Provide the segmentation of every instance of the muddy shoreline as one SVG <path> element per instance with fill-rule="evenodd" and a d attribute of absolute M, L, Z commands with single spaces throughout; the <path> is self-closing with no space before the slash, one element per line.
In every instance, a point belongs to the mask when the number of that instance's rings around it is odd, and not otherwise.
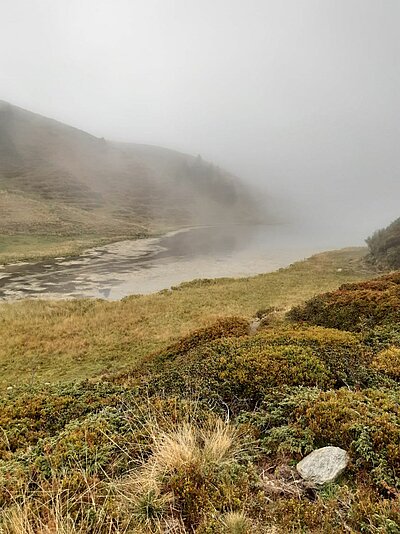
<path fill-rule="evenodd" d="M 172 231 L 162 236 L 133 240 L 127 240 L 92 248 L 75 257 L 63 257 L 31 263 L 23 262 L 0 267 L 0 301 L 12 301 L 24 298 L 59 299 L 84 298 L 98 298 L 117 300 L 131 294 L 145 294 L 165 289 L 196 278 L 208 278 L 250 276 L 275 270 L 322 250 L 321 246 L 304 244 L 286 226 L 236 225 L 227 227 L 207 227 L 185 228 Z"/>

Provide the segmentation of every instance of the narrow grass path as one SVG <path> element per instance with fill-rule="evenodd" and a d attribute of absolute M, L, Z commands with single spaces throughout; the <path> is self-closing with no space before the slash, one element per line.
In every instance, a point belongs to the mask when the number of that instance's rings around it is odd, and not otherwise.
<path fill-rule="evenodd" d="M 138 363 L 143 357 L 193 330 L 210 324 L 221 316 L 238 315 L 250 318 L 259 310 L 273 306 L 282 309 L 287 309 L 318 293 L 334 289 L 343 283 L 370 278 L 375 274 L 364 266 L 362 260 L 366 252 L 365 248 L 352 248 L 319 254 L 275 272 L 248 278 L 232 279 L 199 280 L 183 284 L 177 288 L 150 295 L 129 297 L 119 302 L 110 302 L 98 300 L 52 301 L 22 301 L 12 304 L 0 304 L 0 392 L 5 391 L 8 386 L 34 382 L 55 382 L 89 378 L 108 371 L 117 371 Z"/>

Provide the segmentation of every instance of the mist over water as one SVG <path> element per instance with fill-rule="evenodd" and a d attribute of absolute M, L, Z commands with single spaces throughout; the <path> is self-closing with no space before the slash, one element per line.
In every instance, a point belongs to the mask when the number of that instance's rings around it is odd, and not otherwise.
<path fill-rule="evenodd" d="M 335 242 L 326 240 L 325 236 L 305 233 L 306 228 L 289 225 L 234 225 L 198 228 L 172 232 L 164 237 L 121 242 L 92 249 L 76 258 L 61 258 L 51 261 L 10 265 L 0 269 L 0 300 L 10 301 L 25 298 L 64 298 L 91 297 L 115 300 L 131 294 L 151 293 L 198 278 L 232 277 L 249 276 L 272 271 L 326 249 L 348 244 L 345 239 Z"/>

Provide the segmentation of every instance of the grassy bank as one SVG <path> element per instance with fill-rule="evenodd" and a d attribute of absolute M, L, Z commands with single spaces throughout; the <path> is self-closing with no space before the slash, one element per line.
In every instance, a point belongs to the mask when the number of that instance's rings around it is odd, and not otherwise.
<path fill-rule="evenodd" d="M 7 386 L 24 383 L 54 382 L 88 378 L 111 370 L 116 371 L 139 363 L 146 356 L 194 330 L 212 324 L 216 319 L 229 315 L 238 315 L 248 318 L 254 317 L 257 311 L 273 307 L 283 310 L 300 303 L 318 293 L 336 288 L 343 283 L 365 279 L 373 275 L 361 263 L 366 250 L 361 247 L 319 254 L 278 271 L 249 278 L 204 280 L 186 283 L 173 290 L 151 295 L 129 297 L 120 302 L 82 300 L 72 301 L 26 301 L 0 305 L 0 386 L 4 390 Z"/>
<path fill-rule="evenodd" d="M 128 236 L 119 236 L 107 238 L 94 235 L 86 235 L 70 237 L 45 235 L 35 235 L 0 235 L 0 265 L 7 264 L 19 261 L 36 261 L 54 258 L 62 256 L 75 256 L 92 247 L 99 246 L 129 238 Z"/>

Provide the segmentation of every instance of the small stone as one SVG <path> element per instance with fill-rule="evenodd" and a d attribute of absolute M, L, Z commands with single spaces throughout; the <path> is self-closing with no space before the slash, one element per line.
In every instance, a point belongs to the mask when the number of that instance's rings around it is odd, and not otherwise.
<path fill-rule="evenodd" d="M 256 334 L 256 333 L 259 328 L 261 324 L 261 320 L 260 318 L 256 318 L 250 323 L 249 328 L 249 334 L 252 335 Z"/>
<path fill-rule="evenodd" d="M 347 467 L 349 460 L 349 456 L 347 452 L 339 447 L 328 446 L 313 451 L 297 464 L 296 468 L 300 476 L 307 481 L 318 485 L 322 485 L 326 483 L 332 482 L 338 478 Z"/>

